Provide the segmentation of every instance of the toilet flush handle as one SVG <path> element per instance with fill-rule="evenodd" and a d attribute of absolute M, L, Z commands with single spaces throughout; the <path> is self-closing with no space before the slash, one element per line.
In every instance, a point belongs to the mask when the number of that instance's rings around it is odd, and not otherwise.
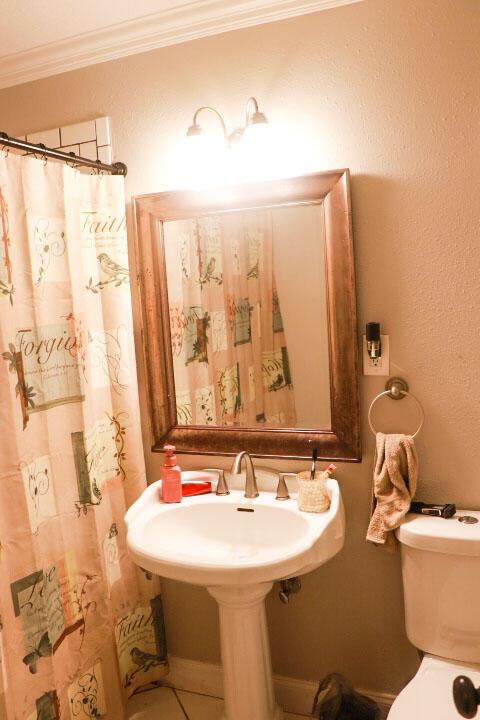
<path fill-rule="evenodd" d="M 480 688 L 476 689 L 471 680 L 467 677 L 462 675 L 457 677 L 456 677 L 453 683 L 453 695 L 456 708 L 460 715 L 465 718 L 474 718 L 477 713 L 477 708 L 480 703 Z"/>

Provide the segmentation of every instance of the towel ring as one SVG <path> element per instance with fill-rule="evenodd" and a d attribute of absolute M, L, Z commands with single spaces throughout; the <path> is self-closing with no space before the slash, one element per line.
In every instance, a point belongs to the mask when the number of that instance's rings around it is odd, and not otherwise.
<path fill-rule="evenodd" d="M 407 396 L 411 397 L 416 402 L 421 414 L 421 419 L 420 424 L 415 433 L 410 436 L 414 439 L 419 433 L 423 427 L 425 419 L 425 416 L 423 408 L 419 400 L 413 394 L 409 392 L 408 384 L 401 378 L 390 378 L 385 385 L 386 390 L 380 393 L 375 397 L 370 405 L 368 413 L 368 423 L 373 434 L 376 435 L 377 431 L 373 425 L 371 417 L 373 407 L 377 400 L 384 396 L 388 395 L 391 399 L 400 400 Z"/>

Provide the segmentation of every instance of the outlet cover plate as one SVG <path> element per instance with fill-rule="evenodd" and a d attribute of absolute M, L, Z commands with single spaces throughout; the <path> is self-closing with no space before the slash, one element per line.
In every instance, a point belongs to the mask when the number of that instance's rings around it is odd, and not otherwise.
<path fill-rule="evenodd" d="M 390 374 L 389 369 L 389 335 L 381 335 L 381 356 L 375 365 L 374 361 L 368 356 L 366 336 L 362 335 L 363 353 L 363 375 L 387 376 Z"/>

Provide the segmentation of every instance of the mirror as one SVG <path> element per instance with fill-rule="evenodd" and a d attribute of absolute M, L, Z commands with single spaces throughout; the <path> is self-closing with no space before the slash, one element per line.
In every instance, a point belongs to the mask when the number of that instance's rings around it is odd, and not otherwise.
<path fill-rule="evenodd" d="M 234 454 L 242 448 L 257 456 L 309 457 L 314 444 L 322 458 L 360 460 L 359 444 L 355 304 L 348 179 L 348 170 L 284 180 L 225 188 L 209 192 L 171 192 L 136 198 L 137 255 L 142 303 L 144 358 L 148 383 L 154 450 L 160 450 L 166 441 L 173 442 L 179 452 Z"/>
<path fill-rule="evenodd" d="M 327 321 L 324 261 L 324 219 L 322 203 L 227 212 L 165 222 L 163 228 L 171 340 L 178 425 L 242 426 L 316 428 L 331 428 Z"/>

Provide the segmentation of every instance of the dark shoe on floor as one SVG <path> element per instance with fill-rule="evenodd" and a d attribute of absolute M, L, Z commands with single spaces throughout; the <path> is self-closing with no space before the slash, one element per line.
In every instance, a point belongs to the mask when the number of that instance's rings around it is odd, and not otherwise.
<path fill-rule="evenodd" d="M 316 720 L 380 720 L 380 710 L 377 704 L 371 699 L 356 692 L 346 678 L 339 674 L 333 673 L 328 675 L 321 681 L 315 697 L 312 713 L 312 717 Z"/>

